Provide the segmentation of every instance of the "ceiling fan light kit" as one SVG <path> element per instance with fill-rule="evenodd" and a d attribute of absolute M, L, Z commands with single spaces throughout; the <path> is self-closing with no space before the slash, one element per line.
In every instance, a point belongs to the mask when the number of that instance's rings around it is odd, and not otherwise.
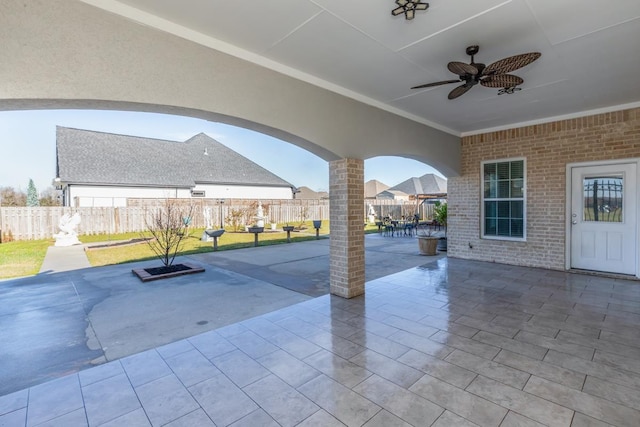
<path fill-rule="evenodd" d="M 499 95 L 508 94 L 512 94 L 523 89 L 519 88 L 520 87 L 506 87 L 504 88 L 499 89 L 498 94 Z"/>
<path fill-rule="evenodd" d="M 478 83 L 485 87 L 496 88 L 500 88 L 497 95 L 507 94 L 511 94 L 522 89 L 516 87 L 525 81 L 520 77 L 509 73 L 528 65 L 538 59 L 542 54 L 538 52 L 532 52 L 516 55 L 499 60 L 492 63 L 487 66 L 481 63 L 475 63 L 474 56 L 479 52 L 479 46 L 475 45 L 467 47 L 466 53 L 471 56 L 471 64 L 454 61 L 449 63 L 447 67 L 452 73 L 457 74 L 459 78 L 456 80 L 448 80 L 424 84 L 412 87 L 412 89 L 419 89 L 438 86 L 453 83 L 458 83 L 463 82 L 463 84 L 453 89 L 448 95 L 448 99 L 453 99 L 457 98 L 465 93 Z"/>
<path fill-rule="evenodd" d="M 429 4 L 421 1 L 409 0 L 396 0 L 395 3 L 399 6 L 391 11 L 393 16 L 397 16 L 404 13 L 406 20 L 412 20 L 415 16 L 415 10 L 426 10 L 429 8 Z"/>

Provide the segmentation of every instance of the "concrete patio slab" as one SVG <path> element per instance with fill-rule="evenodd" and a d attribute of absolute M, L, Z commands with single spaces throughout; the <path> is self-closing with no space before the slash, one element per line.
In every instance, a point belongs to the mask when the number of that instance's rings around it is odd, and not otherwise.
<path fill-rule="evenodd" d="M 8 367 L 0 382 L 0 396 L 62 375 L 114 360 L 298 303 L 329 292 L 328 256 L 329 239 L 312 241 L 210 253 L 178 258 L 175 262 L 189 262 L 205 267 L 205 273 L 143 283 L 131 273 L 131 269 L 155 266 L 152 261 L 94 268 L 73 268 L 70 259 L 60 261 L 65 271 L 53 272 L 61 268 L 53 265 L 37 276 L 0 282 L 0 310 L 0 343 L 13 343 L 0 351 L 0 366 Z M 369 235 L 366 239 L 367 278 L 381 277 L 410 267 L 435 261 L 438 257 L 419 256 L 415 238 L 384 238 L 379 235 Z M 81 246 L 53 248 L 55 257 L 64 258 L 64 253 L 80 254 Z"/>

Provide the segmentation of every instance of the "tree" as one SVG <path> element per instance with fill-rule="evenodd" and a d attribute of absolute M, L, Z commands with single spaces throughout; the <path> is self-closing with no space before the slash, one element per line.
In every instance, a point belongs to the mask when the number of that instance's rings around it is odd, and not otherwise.
<path fill-rule="evenodd" d="M 446 230 L 447 222 L 448 205 L 445 201 L 444 203 L 438 201 L 435 205 L 434 210 L 434 217 L 437 222 L 445 227 Z"/>
<path fill-rule="evenodd" d="M 244 210 L 240 209 L 230 209 L 230 210 L 226 219 L 226 222 L 231 225 L 232 229 L 236 232 L 240 230 L 241 223 L 242 223 L 245 216 Z"/>
<path fill-rule="evenodd" d="M 150 210 L 145 218 L 145 224 L 147 229 L 151 234 L 153 238 L 147 241 L 148 245 L 156 255 L 162 262 L 165 267 L 171 266 L 178 252 L 182 247 L 187 236 L 187 230 L 194 211 L 194 205 L 184 206 L 180 206 L 175 200 L 167 199 L 162 207 L 156 209 Z"/>
<path fill-rule="evenodd" d="M 27 197 L 25 193 L 19 190 L 16 190 L 12 187 L 2 187 L 0 190 L 0 205 L 3 206 L 9 207 L 26 206 L 26 201 Z"/>
<path fill-rule="evenodd" d="M 40 206 L 61 206 L 61 202 L 60 191 L 55 189 L 52 185 L 40 193 L 40 196 L 39 200 Z"/>
<path fill-rule="evenodd" d="M 38 193 L 35 185 L 32 179 L 30 177 L 27 190 L 27 195 L 26 204 L 28 207 L 32 207 L 39 206 L 39 204 Z"/>

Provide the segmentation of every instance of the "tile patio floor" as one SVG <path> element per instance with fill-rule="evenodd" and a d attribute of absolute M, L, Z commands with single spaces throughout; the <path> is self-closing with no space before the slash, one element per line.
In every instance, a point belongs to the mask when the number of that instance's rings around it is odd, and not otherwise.
<path fill-rule="evenodd" d="M 535 426 L 640 426 L 640 286 L 639 282 L 444 258 L 435 265 L 419 267 L 369 282 L 366 296 L 349 300 L 325 296 L 80 372 L 0 398 L 0 426 L 263 426 Z"/>

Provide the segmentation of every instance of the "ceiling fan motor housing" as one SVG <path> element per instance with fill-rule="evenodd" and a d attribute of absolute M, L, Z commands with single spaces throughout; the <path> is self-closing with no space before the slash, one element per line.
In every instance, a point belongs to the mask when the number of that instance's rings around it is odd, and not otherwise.
<path fill-rule="evenodd" d="M 459 82 L 464 82 L 462 85 L 455 88 L 448 94 L 448 99 L 454 99 L 462 95 L 479 83 L 483 86 L 507 89 L 509 90 L 503 93 L 513 93 L 515 87 L 523 83 L 523 79 L 518 76 L 509 73 L 525 66 L 538 59 L 542 55 L 538 52 L 532 52 L 511 56 L 494 62 L 487 66 L 482 63 L 474 63 L 474 55 L 478 53 L 479 49 L 479 45 L 474 45 L 466 47 L 466 53 L 471 56 L 471 63 L 468 64 L 457 61 L 448 62 L 447 69 L 458 76 L 458 80 L 448 80 L 424 84 L 412 87 L 412 89 L 418 89 Z"/>

